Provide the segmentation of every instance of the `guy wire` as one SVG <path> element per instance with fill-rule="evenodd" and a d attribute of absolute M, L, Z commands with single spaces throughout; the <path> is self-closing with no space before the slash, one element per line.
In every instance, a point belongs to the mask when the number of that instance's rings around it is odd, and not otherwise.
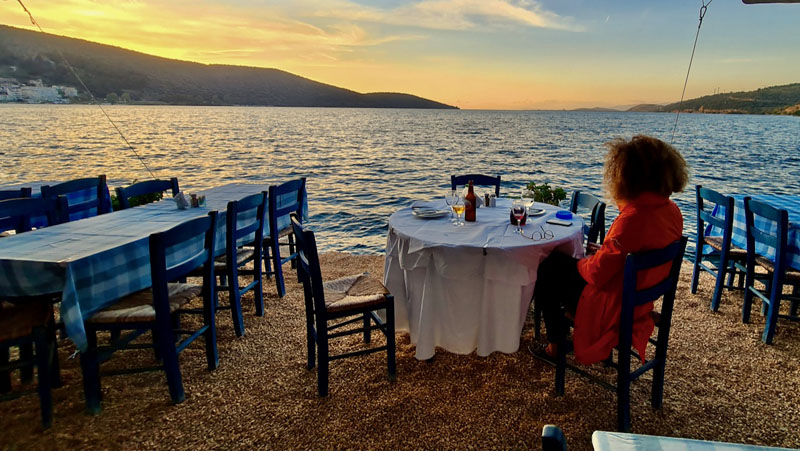
<path fill-rule="evenodd" d="M 142 157 L 130 143 L 117 125 L 112 119 L 83 81 L 63 54 L 60 49 L 56 48 L 56 50 L 66 66 L 79 82 L 91 98 L 93 103 L 98 106 L 108 120 L 128 147 L 134 154 L 149 173 L 153 179 L 157 178 L 147 165 Z M 23 3 L 22 0 L 17 0 L 23 9 L 28 15 L 32 24 L 36 26 L 40 32 L 45 33 L 42 28 L 35 19 L 32 14 Z"/>
<path fill-rule="evenodd" d="M 689 63 L 685 80 L 681 97 L 676 114 L 675 122 L 670 143 L 673 144 L 675 134 L 682 105 L 684 98 L 687 85 L 694 55 L 699 36 L 699 34 L 702 24 L 705 15 L 708 7 L 713 0 L 709 0 L 706 4 L 704 0 L 701 0 L 702 5 L 700 9 L 699 21 L 695 39 Z"/>

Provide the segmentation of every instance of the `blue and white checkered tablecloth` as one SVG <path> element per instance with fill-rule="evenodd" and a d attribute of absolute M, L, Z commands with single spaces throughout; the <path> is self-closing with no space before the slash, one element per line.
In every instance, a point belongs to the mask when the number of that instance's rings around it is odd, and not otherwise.
<path fill-rule="evenodd" d="M 800 271 L 800 196 L 794 195 L 750 195 L 751 198 L 771 205 L 777 208 L 787 210 L 789 219 L 789 229 L 787 235 L 787 245 L 788 249 L 787 256 L 789 266 Z M 746 237 L 746 224 L 743 199 L 746 195 L 740 194 L 731 196 L 735 198 L 733 230 L 732 235 L 732 243 L 737 246 L 746 249 L 747 244 Z M 756 215 L 754 218 L 755 226 L 762 230 L 768 230 L 774 233 L 777 227 L 776 223 Z M 757 243 L 755 252 L 774 261 L 776 253 L 775 248 Z M 715 227 L 710 230 L 707 235 L 721 235 L 721 230 Z M 724 215 L 724 207 L 716 206 L 713 214 Z"/>
<path fill-rule="evenodd" d="M 82 351 L 87 346 L 83 320 L 121 297 L 151 286 L 148 236 L 153 233 L 166 230 L 186 220 L 205 215 L 213 209 L 219 212 L 215 253 L 220 256 L 225 250 L 225 217 L 227 202 L 267 190 L 269 185 L 245 184 L 232 184 L 205 191 L 207 206 L 201 208 L 178 210 L 171 199 L 130 209 L 36 230 L 0 239 L 0 296 L 31 296 L 62 291 L 61 315 L 68 335 Z M 190 248 L 182 247 L 168 251 L 168 261 L 195 251 Z M 203 245 L 198 241 L 193 247 Z"/>

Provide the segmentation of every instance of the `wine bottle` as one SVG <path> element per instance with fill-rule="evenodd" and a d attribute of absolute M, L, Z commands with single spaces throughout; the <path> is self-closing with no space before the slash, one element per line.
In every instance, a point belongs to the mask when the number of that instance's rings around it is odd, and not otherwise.
<path fill-rule="evenodd" d="M 470 222 L 475 222 L 476 220 L 477 198 L 474 192 L 473 183 L 470 179 L 468 186 L 468 192 L 465 198 L 465 221 Z"/>

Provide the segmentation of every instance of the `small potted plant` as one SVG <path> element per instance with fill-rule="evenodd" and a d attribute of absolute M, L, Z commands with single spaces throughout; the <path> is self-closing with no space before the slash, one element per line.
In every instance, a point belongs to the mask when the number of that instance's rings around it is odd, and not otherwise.
<path fill-rule="evenodd" d="M 566 191 L 560 187 L 556 188 L 551 188 L 548 183 L 538 184 L 531 182 L 526 185 L 527 192 L 526 190 L 523 194 L 523 198 L 533 198 L 534 201 L 548 204 L 558 206 L 560 202 L 566 199 L 567 195 Z"/>

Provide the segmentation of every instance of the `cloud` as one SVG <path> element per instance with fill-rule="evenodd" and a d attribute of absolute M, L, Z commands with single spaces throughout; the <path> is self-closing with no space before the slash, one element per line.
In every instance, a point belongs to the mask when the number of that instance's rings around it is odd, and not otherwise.
<path fill-rule="evenodd" d="M 383 9 L 361 5 L 346 0 L 327 2 L 325 8 L 317 9 L 313 14 L 319 17 L 324 17 L 411 27 L 442 30 L 463 30 L 504 28 L 515 25 L 529 27 L 576 31 L 583 31 L 583 28 L 573 23 L 571 18 L 563 17 L 544 9 L 538 1 L 528 0 L 424 0 L 390 9 Z"/>

